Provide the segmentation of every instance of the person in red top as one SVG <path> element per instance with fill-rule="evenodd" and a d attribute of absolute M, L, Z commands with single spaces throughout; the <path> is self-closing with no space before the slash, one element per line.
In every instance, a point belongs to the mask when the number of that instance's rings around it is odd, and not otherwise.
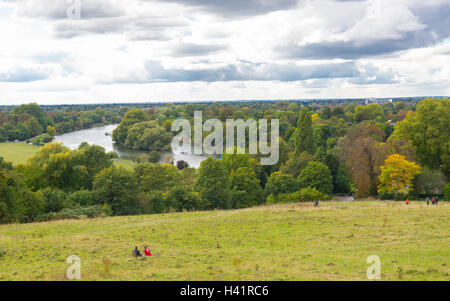
<path fill-rule="evenodd" d="M 406 205 L 409 205 L 410 202 L 408 198 L 406 201 Z"/>
<path fill-rule="evenodd" d="M 144 250 L 145 256 L 152 256 L 152 254 L 149 248 L 148 247 L 147 245 Z"/>

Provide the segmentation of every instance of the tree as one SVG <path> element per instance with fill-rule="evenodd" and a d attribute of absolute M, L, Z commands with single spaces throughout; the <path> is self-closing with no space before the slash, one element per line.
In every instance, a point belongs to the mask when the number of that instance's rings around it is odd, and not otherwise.
<path fill-rule="evenodd" d="M 398 194 L 407 194 L 412 188 L 412 182 L 415 176 L 420 173 L 421 167 L 416 164 L 417 163 L 407 161 L 404 156 L 398 154 L 394 154 L 385 159 L 385 165 L 381 167 L 381 175 L 379 176 L 380 184 L 378 187 L 378 192 L 381 194 L 391 193 Z"/>
<path fill-rule="evenodd" d="M 256 174 L 251 168 L 247 167 L 243 167 L 231 172 L 230 179 L 231 179 L 232 199 L 232 208 L 241 208 L 250 207 L 259 204 L 263 199 L 263 192 Z"/>
<path fill-rule="evenodd" d="M 161 154 L 157 151 L 154 150 L 150 152 L 148 156 L 148 162 L 153 163 L 158 163 L 161 158 Z"/>
<path fill-rule="evenodd" d="M 79 157 L 69 149 L 60 143 L 49 143 L 38 150 L 37 154 L 30 158 L 24 168 L 24 173 L 30 188 L 35 191 L 47 187 L 64 190 L 78 190 L 82 185 L 82 177 L 86 175 L 86 171 L 79 167 Z"/>
<path fill-rule="evenodd" d="M 356 185 L 360 196 L 375 195 L 377 191 L 378 179 L 380 171 L 380 167 L 383 163 L 385 156 L 385 150 L 382 142 L 384 138 L 384 134 L 380 128 L 370 122 L 363 122 L 351 128 L 348 132 L 338 143 L 338 148 L 340 153 L 341 161 L 345 163 L 347 169 L 351 175 L 353 181 Z"/>
<path fill-rule="evenodd" d="M 300 174 L 302 170 L 306 167 L 309 162 L 314 160 L 314 156 L 306 152 L 304 152 L 299 155 L 295 155 L 293 154 L 290 158 L 280 169 L 282 173 L 291 175 L 295 178 L 297 178 Z"/>
<path fill-rule="evenodd" d="M 80 165 L 82 169 L 85 173 L 87 177 L 84 177 L 84 187 L 88 189 L 92 189 L 92 183 L 95 175 L 102 170 L 111 166 L 112 162 L 108 154 L 106 153 L 104 148 L 96 145 L 83 144 L 85 145 L 80 145 L 78 152 L 75 152 L 74 155 L 78 157 L 74 160 L 76 160 L 76 164 Z"/>
<path fill-rule="evenodd" d="M 135 109 L 128 111 L 125 115 L 120 124 L 113 132 L 113 140 L 120 144 L 124 144 L 126 139 L 127 139 L 128 133 L 128 129 L 132 126 L 137 123 L 140 123 L 148 120 L 148 116 L 144 110 L 140 109 Z"/>
<path fill-rule="evenodd" d="M 320 162 L 316 161 L 308 162 L 308 165 L 303 169 L 298 178 L 298 180 L 302 188 L 310 187 L 315 188 L 322 193 L 329 195 L 331 195 L 333 191 L 333 179 L 330 171 L 328 167 L 324 164 Z"/>
<path fill-rule="evenodd" d="M 450 105 L 450 100 L 446 98 L 444 99 L 429 99 L 422 100 L 417 107 L 416 114 L 405 119 L 397 124 L 396 128 L 392 136 L 402 139 L 407 139 L 411 141 L 416 150 L 417 157 L 420 163 L 432 169 L 442 169 L 446 177 L 450 176 L 450 134 L 449 127 Z"/>
<path fill-rule="evenodd" d="M 52 126 L 47 126 L 47 133 L 51 136 L 53 137 L 56 136 L 56 128 Z"/>
<path fill-rule="evenodd" d="M 125 168 L 120 167 L 112 166 L 103 170 L 94 177 L 93 190 L 96 196 L 96 200 L 97 204 L 109 204 L 115 215 L 125 215 L 139 213 L 138 198 L 137 199 L 138 191 L 137 181 L 132 172 Z"/>
<path fill-rule="evenodd" d="M 282 194 L 292 193 L 300 189 L 300 186 L 297 180 L 293 176 L 286 174 L 281 173 L 283 172 L 274 172 L 269 178 L 265 187 L 265 191 L 267 195 L 272 195 L 276 196 Z"/>
<path fill-rule="evenodd" d="M 384 121 L 385 117 L 383 109 L 380 104 L 370 104 L 366 106 L 359 106 L 355 108 L 355 110 L 354 119 L 359 122 L 366 120 L 373 120 Z"/>
<path fill-rule="evenodd" d="M 166 131 L 163 127 L 159 126 L 155 121 L 149 121 L 147 122 L 137 123 L 131 126 L 128 130 L 128 134 L 124 143 L 124 145 L 128 147 L 133 149 L 144 150 L 166 150 L 170 149 L 170 144 L 172 140 L 172 134 Z"/>
<path fill-rule="evenodd" d="M 230 208 L 230 200 L 231 194 L 229 177 L 229 173 L 221 161 L 210 157 L 208 159 L 202 162 L 199 171 L 199 175 L 196 184 L 196 191 L 198 191 L 202 200 L 207 203 L 209 208 L 214 208 L 226 209 Z"/>
<path fill-rule="evenodd" d="M 176 185 L 180 178 L 180 172 L 174 165 L 159 164 L 141 163 L 136 166 L 135 171 L 135 175 L 138 181 L 139 185 L 141 191 L 146 192 L 157 190 L 165 192 L 171 187 Z"/>
<path fill-rule="evenodd" d="M 444 187 L 447 183 L 444 175 L 442 172 L 436 170 L 432 170 L 425 166 L 421 171 L 421 173 L 415 177 L 414 182 L 414 187 L 417 194 L 430 196 L 433 195 L 441 195 L 444 191 Z"/>
<path fill-rule="evenodd" d="M 308 108 L 304 107 L 301 110 L 300 115 L 297 126 L 296 133 L 294 134 L 295 142 L 295 152 L 298 156 L 303 152 L 307 152 L 311 154 L 315 154 L 315 147 L 313 134 L 312 127 L 312 121 L 311 114 Z"/>

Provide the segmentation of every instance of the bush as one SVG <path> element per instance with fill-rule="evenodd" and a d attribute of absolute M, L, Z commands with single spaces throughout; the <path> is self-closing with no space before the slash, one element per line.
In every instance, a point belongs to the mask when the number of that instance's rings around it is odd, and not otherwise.
<path fill-rule="evenodd" d="M 450 201 L 450 183 L 449 183 L 445 185 L 444 190 L 444 200 L 449 201 Z"/>
<path fill-rule="evenodd" d="M 119 158 L 118 153 L 114 151 L 111 151 L 107 153 L 107 155 L 110 159 L 114 159 Z"/>
<path fill-rule="evenodd" d="M 94 203 L 94 197 L 92 192 L 88 190 L 81 190 L 73 193 L 69 196 L 69 199 L 71 203 L 76 204 L 80 206 L 92 206 Z"/>
<path fill-rule="evenodd" d="M 322 200 L 327 200 L 329 196 L 322 193 L 315 188 L 309 187 L 299 190 L 301 191 L 298 193 L 298 197 L 301 202 L 306 202 Z"/>
<path fill-rule="evenodd" d="M 63 208 L 68 207 L 67 196 L 65 192 L 61 190 L 60 190 L 48 188 L 41 190 L 41 192 L 46 205 L 45 212 L 58 212 L 62 210 Z"/>
<path fill-rule="evenodd" d="M 71 208 L 66 208 L 58 212 L 53 212 L 41 215 L 36 218 L 36 221 L 40 222 L 49 221 L 61 220 L 68 219 L 76 219 L 91 218 L 95 218 L 105 216 L 109 216 L 112 211 L 106 207 L 99 205 L 95 205 L 97 206 L 84 207 L 69 209 Z"/>
<path fill-rule="evenodd" d="M 320 192 L 315 188 L 308 187 L 302 189 L 299 191 L 292 193 L 280 194 L 278 195 L 270 194 L 267 198 L 266 204 L 270 204 L 294 203 L 301 202 L 308 202 L 322 200 L 327 200 L 328 196 Z"/>
<path fill-rule="evenodd" d="M 154 150 L 150 152 L 148 156 L 148 162 L 153 163 L 158 163 L 161 158 L 161 154 L 157 151 Z"/>
<path fill-rule="evenodd" d="M 390 193 L 382 193 L 384 194 L 379 194 L 378 196 L 380 200 L 393 200 L 394 198 L 394 194 Z"/>
<path fill-rule="evenodd" d="M 53 137 L 49 136 L 44 136 L 42 140 L 43 143 L 49 143 L 53 141 Z"/>

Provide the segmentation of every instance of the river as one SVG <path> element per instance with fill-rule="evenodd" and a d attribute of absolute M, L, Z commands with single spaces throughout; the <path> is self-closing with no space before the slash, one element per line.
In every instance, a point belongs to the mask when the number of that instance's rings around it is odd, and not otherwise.
<path fill-rule="evenodd" d="M 81 143 L 85 142 L 103 147 L 107 152 L 114 151 L 118 154 L 120 158 L 134 161 L 140 154 L 144 153 L 148 154 L 150 151 L 133 150 L 119 145 L 112 140 L 112 133 L 118 125 L 107 125 L 83 130 L 76 131 L 56 136 L 55 141 L 65 143 L 63 144 L 71 149 L 76 149 Z M 174 153 L 170 151 L 162 151 L 160 163 L 163 163 L 168 156 L 171 156 L 175 162 L 182 160 L 186 161 L 190 167 L 198 168 L 201 162 L 208 157 L 189 154 Z"/>

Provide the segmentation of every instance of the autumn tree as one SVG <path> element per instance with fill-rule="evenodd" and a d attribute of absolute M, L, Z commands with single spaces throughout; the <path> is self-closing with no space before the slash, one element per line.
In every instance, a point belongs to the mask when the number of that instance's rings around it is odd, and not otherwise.
<path fill-rule="evenodd" d="M 358 190 L 358 194 L 363 196 L 377 193 L 378 177 L 380 173 L 380 167 L 383 163 L 385 150 L 382 142 L 384 137 L 383 131 L 371 122 L 363 122 L 351 128 L 345 136 L 338 142 L 338 147 L 342 161 L 344 162 Z"/>
<path fill-rule="evenodd" d="M 385 166 L 381 166 L 381 174 L 379 177 L 380 183 L 378 187 L 378 192 L 381 194 L 389 193 L 402 194 L 407 194 L 412 188 L 412 182 L 415 176 L 420 173 L 421 167 L 415 163 L 406 160 L 405 156 L 397 154 L 393 154 L 388 157 L 385 162 Z"/>

